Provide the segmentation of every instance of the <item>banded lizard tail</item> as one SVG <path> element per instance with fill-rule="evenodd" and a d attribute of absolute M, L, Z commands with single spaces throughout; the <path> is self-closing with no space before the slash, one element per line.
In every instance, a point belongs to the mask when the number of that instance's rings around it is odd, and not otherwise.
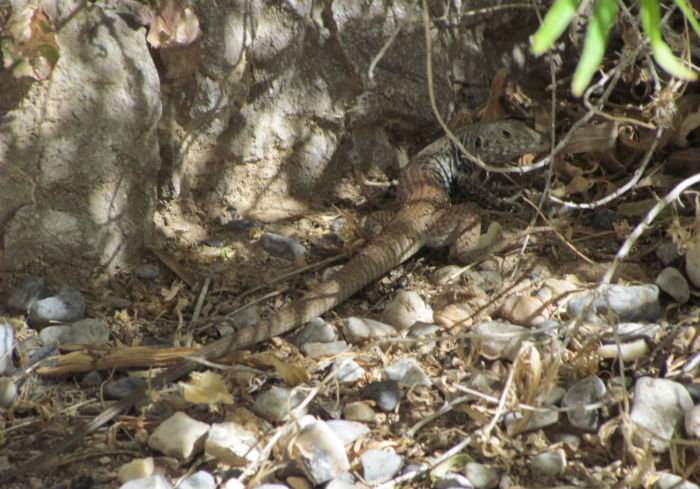
<path fill-rule="evenodd" d="M 455 223 L 455 219 L 448 220 L 450 205 L 450 191 L 460 172 L 471 172 L 474 164 L 466 159 L 448 138 L 442 137 L 418 153 L 401 174 L 399 182 L 399 211 L 385 229 L 355 256 L 331 279 L 318 285 L 299 299 L 283 307 L 261 323 L 227 335 L 201 348 L 194 356 L 200 359 L 215 360 L 233 352 L 285 333 L 330 310 L 413 255 L 425 244 L 442 244 L 459 234 L 480 229 L 478 215 L 465 215 L 466 221 Z M 454 132 L 465 148 L 488 164 L 499 165 L 527 153 L 536 153 L 543 149 L 541 136 L 521 122 L 508 120 L 466 126 Z M 147 387 L 140 388 L 104 411 L 57 445 L 20 466 L 9 476 L 0 477 L 0 481 L 31 472 L 43 471 L 52 467 L 57 456 L 83 438 L 131 407 L 146 396 L 148 389 L 159 389 L 198 368 L 199 364 L 189 359 L 183 360 L 155 376 Z M 443 222 L 453 222 L 452 228 L 444 232 L 440 228 Z M 473 204 L 465 212 L 474 214 L 477 209 Z"/>

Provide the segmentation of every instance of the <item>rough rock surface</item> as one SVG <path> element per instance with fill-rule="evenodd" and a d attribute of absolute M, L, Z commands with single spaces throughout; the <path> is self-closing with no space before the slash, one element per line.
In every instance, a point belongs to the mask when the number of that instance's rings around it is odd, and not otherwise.
<path fill-rule="evenodd" d="M 0 226 L 3 231 L 2 270 L 24 272 L 40 267 L 46 278 L 77 283 L 129 261 L 142 249 L 146 233 L 151 229 L 156 197 L 155 183 L 159 164 L 156 126 L 161 114 L 158 76 L 146 45 L 143 30 L 135 30 L 116 14 L 97 7 L 78 8 L 80 1 L 47 1 L 37 2 L 55 25 L 61 25 L 56 34 L 60 57 L 49 80 L 33 83 L 19 104 L 0 118 Z M 14 2 L 18 10 L 27 2 Z"/>
<path fill-rule="evenodd" d="M 100 4 L 43 0 L 39 4 L 56 26 L 61 56 L 49 80 L 33 83 L 12 109 L 0 113 L 0 160 L 8 163 L 0 180 L 0 229 L 4 229 L 2 268 L 22 274 L 50 265 L 47 279 L 73 284 L 136 262 L 147 242 L 159 246 L 159 237 L 177 238 L 177 230 L 160 225 L 169 218 L 156 213 L 156 196 L 195 226 L 231 205 L 248 219 L 272 221 L 298 214 L 309 204 L 323 206 L 355 195 L 356 189 L 342 185 L 352 165 L 396 172 L 404 152 L 413 153 L 440 132 L 429 102 L 426 79 L 424 30 L 419 3 L 409 1 L 253 2 L 242 0 L 198 0 L 190 3 L 200 22 L 203 36 L 192 45 L 148 51 L 143 27 Z M 505 67 L 514 79 L 541 87 L 534 76 L 538 65 L 527 57 L 527 39 L 537 25 L 529 11 L 516 9 L 465 17 L 466 12 L 483 6 L 480 0 L 457 6 L 448 2 L 431 2 L 434 85 L 438 108 L 447 119 L 459 108 L 476 108 L 485 102 L 494 73 Z M 401 31 L 372 70 L 372 62 L 400 24 Z"/>

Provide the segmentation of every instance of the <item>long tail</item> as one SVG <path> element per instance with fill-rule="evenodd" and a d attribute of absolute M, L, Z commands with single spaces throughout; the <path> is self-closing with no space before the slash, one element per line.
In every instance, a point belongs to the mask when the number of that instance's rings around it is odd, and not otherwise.
<path fill-rule="evenodd" d="M 410 205 L 399 212 L 386 229 L 341 269 L 334 278 L 317 286 L 301 298 L 273 314 L 261 323 L 243 329 L 216 340 L 199 350 L 194 356 L 203 359 L 212 360 L 290 331 L 330 310 L 416 253 L 424 243 L 436 206 L 428 201 L 422 201 Z M 183 360 L 155 376 L 148 386 L 141 387 L 100 414 L 56 446 L 23 464 L 12 473 L 0 476 L 0 483 L 28 473 L 44 471 L 56 466 L 56 457 L 107 423 L 145 397 L 149 390 L 161 388 L 167 384 L 185 376 L 200 366 L 198 362 L 188 359 Z"/>

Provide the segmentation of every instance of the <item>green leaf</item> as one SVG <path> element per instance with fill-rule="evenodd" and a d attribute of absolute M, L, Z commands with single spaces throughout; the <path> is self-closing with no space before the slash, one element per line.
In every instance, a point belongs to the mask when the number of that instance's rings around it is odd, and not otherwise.
<path fill-rule="evenodd" d="M 610 30 L 616 19 L 618 10 L 618 6 L 616 0 L 598 0 L 595 6 L 594 14 L 589 23 L 585 40 L 583 51 L 575 72 L 572 82 L 572 91 L 575 96 L 580 96 L 589 84 L 592 77 L 604 56 L 605 48 Z"/>
<path fill-rule="evenodd" d="M 221 249 L 220 256 L 222 260 L 223 261 L 227 261 L 229 257 L 230 251 L 229 247 L 227 246 L 226 246 Z"/>
<path fill-rule="evenodd" d="M 535 55 L 539 55 L 545 52 L 556 40 L 563 32 L 574 17 L 580 0 L 556 0 L 553 6 L 549 9 L 541 26 L 531 38 L 531 50 Z"/>
<path fill-rule="evenodd" d="M 16 60 L 14 52 L 14 41 L 10 38 L 3 38 L 0 42 L 0 52 L 2 55 L 4 62 L 4 67 L 9 69 Z"/>
<path fill-rule="evenodd" d="M 28 77 L 34 78 L 35 74 L 32 66 L 27 59 L 20 59 L 9 67 L 10 71 L 15 78 Z"/>
<path fill-rule="evenodd" d="M 41 45 L 37 48 L 40 55 L 48 60 L 52 67 L 56 64 L 60 56 L 57 49 L 50 45 Z"/>
<path fill-rule="evenodd" d="M 693 80 L 697 79 L 697 74 L 682 64 L 673 53 L 671 49 L 663 40 L 660 29 L 660 10 L 658 0 L 641 0 L 641 15 L 643 28 L 649 39 L 652 50 L 652 55 L 658 64 L 671 75 L 684 80 Z"/>
<path fill-rule="evenodd" d="M 700 25 L 697 20 L 694 16 L 692 11 L 685 0 L 674 0 L 674 1 L 686 18 L 693 28 L 697 36 L 700 37 Z"/>
<path fill-rule="evenodd" d="M 468 462 L 472 462 L 473 458 L 466 454 L 457 454 L 444 461 L 430 471 L 430 477 L 433 483 L 443 477 L 448 473 L 452 471 L 453 468 L 457 467 L 459 472 Z"/>

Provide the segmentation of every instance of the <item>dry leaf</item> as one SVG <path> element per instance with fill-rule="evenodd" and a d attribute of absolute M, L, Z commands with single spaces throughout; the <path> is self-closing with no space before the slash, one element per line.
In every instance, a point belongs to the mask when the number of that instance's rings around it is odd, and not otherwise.
<path fill-rule="evenodd" d="M 623 219 L 612 224 L 615 234 L 618 239 L 623 240 L 627 238 L 632 231 L 632 227 L 627 221 Z"/>
<path fill-rule="evenodd" d="M 482 113 L 481 122 L 487 122 L 499 119 L 503 117 L 503 111 L 500 100 L 503 93 L 508 72 L 504 67 L 495 74 L 492 80 L 488 101 Z"/>
<path fill-rule="evenodd" d="M 700 126 L 700 104 L 697 95 L 694 94 L 686 97 L 679 101 L 679 110 L 678 119 L 675 124 L 676 128 L 673 135 L 673 143 L 680 147 L 686 147 L 689 145 L 688 138 L 689 133 Z"/>
<path fill-rule="evenodd" d="M 158 0 L 156 6 L 157 16 L 151 25 L 146 39 L 152 47 L 156 48 L 163 47 L 170 47 L 178 45 L 186 45 L 195 41 L 201 34 L 198 19 L 190 7 L 184 7 L 182 0 Z"/>
<path fill-rule="evenodd" d="M 59 58 L 59 48 L 55 38 L 55 29 L 51 22 L 42 10 L 32 7 L 27 7 L 17 15 L 10 18 L 4 30 L 5 35 L 2 39 L 2 55 L 5 67 L 9 69 L 16 78 L 27 76 L 40 81 L 48 78 Z"/>
<path fill-rule="evenodd" d="M 565 190 L 566 195 L 570 195 L 584 193 L 588 191 L 593 185 L 593 181 L 583 176 L 575 176 L 571 181 L 566 187 Z"/>
<path fill-rule="evenodd" d="M 233 404 L 234 401 L 225 384 L 221 375 L 211 371 L 200 372 L 192 373 L 190 382 L 181 382 L 178 384 L 182 387 L 185 400 L 189 402 L 201 404 L 213 404 L 217 403 L 228 404 Z"/>
<path fill-rule="evenodd" d="M 256 360 L 265 365 L 272 366 L 288 385 L 293 387 L 309 380 L 310 378 L 310 374 L 306 368 L 301 366 L 295 365 L 279 360 L 271 354 L 265 354 L 257 355 Z"/>
<path fill-rule="evenodd" d="M 608 151 L 614 148 L 618 132 L 618 127 L 616 123 L 612 122 L 603 122 L 605 123 L 585 125 L 577 129 L 563 150 L 563 153 L 570 153 L 574 154 L 583 153 Z"/>

